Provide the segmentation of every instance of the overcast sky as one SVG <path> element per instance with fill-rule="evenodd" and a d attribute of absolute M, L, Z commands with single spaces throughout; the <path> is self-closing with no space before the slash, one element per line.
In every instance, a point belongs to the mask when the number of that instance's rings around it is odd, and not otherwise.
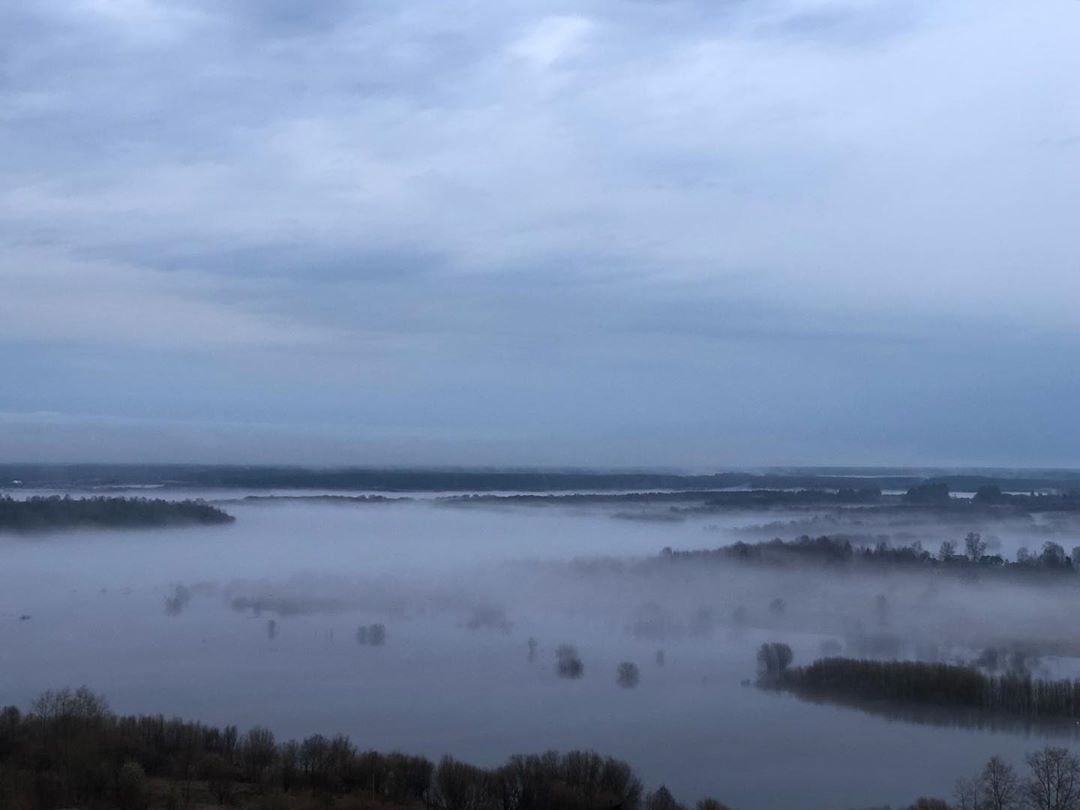
<path fill-rule="evenodd" d="M 19 0 L 0 4 L 0 459 L 714 467 L 775 464 L 1080 464 L 1080 2 L 1076 0 L 363 0 Z"/>

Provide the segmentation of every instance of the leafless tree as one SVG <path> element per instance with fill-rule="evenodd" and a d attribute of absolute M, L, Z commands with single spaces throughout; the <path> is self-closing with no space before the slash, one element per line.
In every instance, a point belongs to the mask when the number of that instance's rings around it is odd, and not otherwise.
<path fill-rule="evenodd" d="M 964 541 L 966 554 L 973 562 L 978 562 L 985 553 L 987 548 L 987 543 L 982 539 L 980 534 L 976 532 L 969 532 L 966 536 Z"/>
<path fill-rule="evenodd" d="M 954 805 L 957 810 L 979 810 L 979 784 L 977 779 L 959 779 L 956 785 L 954 795 Z"/>
<path fill-rule="evenodd" d="M 990 759 L 984 768 L 980 778 L 980 783 L 983 802 L 982 806 L 988 810 L 1012 810 L 1018 806 L 1020 796 L 1019 781 L 1012 766 L 996 756 Z"/>
<path fill-rule="evenodd" d="M 1032 810 L 1077 810 L 1080 806 L 1080 760 L 1066 749 L 1048 746 L 1040 751 L 1029 755 L 1026 760 L 1030 770 L 1030 774 L 1026 787 L 1027 798 Z"/>

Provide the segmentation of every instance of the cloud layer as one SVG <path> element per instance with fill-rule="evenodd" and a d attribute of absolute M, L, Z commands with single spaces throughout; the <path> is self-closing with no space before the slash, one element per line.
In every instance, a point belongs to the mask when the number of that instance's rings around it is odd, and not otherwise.
<path fill-rule="evenodd" d="M 955 463 L 1078 463 L 1080 443 L 1050 428 L 1056 415 L 1080 404 L 1074 376 L 1080 248 L 1080 51 L 1074 48 L 1080 5 L 1068 0 L 1029 5 L 986 0 L 772 0 L 405 3 L 107 0 L 33 0 L 0 10 L 0 367 L 16 385 L 0 390 L 0 455 L 79 459 L 133 456 L 197 460 L 212 432 L 216 458 L 318 461 L 554 464 Z M 65 441 L 41 427 L 40 413 L 63 415 Z M 123 439 L 149 430 L 161 443 Z"/>

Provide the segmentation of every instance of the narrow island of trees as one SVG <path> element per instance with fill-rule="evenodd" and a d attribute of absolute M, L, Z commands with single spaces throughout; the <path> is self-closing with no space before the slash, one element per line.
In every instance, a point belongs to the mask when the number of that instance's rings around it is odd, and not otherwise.
<path fill-rule="evenodd" d="M 911 661 L 880 661 L 836 657 L 820 659 L 804 667 L 791 667 L 791 652 L 787 645 L 773 643 L 762 646 L 758 654 L 759 686 L 791 692 L 799 697 L 861 707 L 885 706 L 967 711 L 988 717 L 1007 716 L 1034 723 L 1073 724 L 1080 720 L 1080 680 L 1043 680 L 1021 673 L 987 675 L 972 667 L 951 664 Z"/>
<path fill-rule="evenodd" d="M 176 501 L 160 499 L 109 497 L 76 498 L 57 496 L 37 496 L 24 499 L 0 497 L 0 532 L 30 533 L 82 528 L 148 528 L 190 525 L 212 525 L 232 522 L 234 518 L 223 510 L 201 501 L 190 500 Z"/>

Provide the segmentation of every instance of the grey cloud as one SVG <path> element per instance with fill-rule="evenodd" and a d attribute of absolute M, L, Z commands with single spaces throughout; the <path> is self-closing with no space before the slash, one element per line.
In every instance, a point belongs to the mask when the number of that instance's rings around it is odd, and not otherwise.
<path fill-rule="evenodd" d="M 759 30 L 764 35 L 834 44 L 868 47 L 881 45 L 888 40 L 914 30 L 923 14 L 923 3 L 904 0 L 900 2 L 886 2 L 862 3 L 857 5 L 833 3 L 797 12 L 778 21 L 763 24 Z"/>
<path fill-rule="evenodd" d="M 717 453 L 753 434 L 777 437 L 769 461 L 785 462 L 783 448 L 815 462 L 798 425 L 821 431 L 820 449 L 867 446 L 866 459 L 904 452 L 915 412 L 929 436 L 958 426 L 919 398 L 927 378 L 956 375 L 946 394 L 991 435 L 1016 414 L 970 393 L 981 375 L 1070 403 L 1077 395 L 1041 360 L 1042 379 L 1002 365 L 1003 354 L 1025 363 L 1032 345 L 1073 346 L 1078 152 L 1065 147 L 1079 62 L 1067 32 L 1080 18 L 1076 3 L 1054 2 L 1034 14 L 1004 2 L 813 4 L 804 0 L 447 4 L 138 2 L 79 5 L 39 0 L 0 9 L 0 364 L 24 384 L 0 395 L 0 410 L 203 423 L 329 424 L 344 435 L 439 435 L 446 457 L 475 439 L 493 459 L 530 446 L 591 461 L 580 436 L 603 429 L 594 452 L 628 459 L 634 451 L 615 446 L 646 429 L 683 451 L 705 452 L 691 436 L 707 432 Z M 977 439 L 960 425 L 953 445 L 958 456 L 976 453 Z M 1013 428 L 1036 444 L 1031 457 L 1052 450 L 1045 436 Z M 79 450 L 91 456 L 120 433 L 117 427 Z M 970 353 L 964 361 L 936 349 L 959 343 Z M 658 438 L 647 452 L 673 461 Z M 885 355 L 890 369 L 859 359 Z"/>

